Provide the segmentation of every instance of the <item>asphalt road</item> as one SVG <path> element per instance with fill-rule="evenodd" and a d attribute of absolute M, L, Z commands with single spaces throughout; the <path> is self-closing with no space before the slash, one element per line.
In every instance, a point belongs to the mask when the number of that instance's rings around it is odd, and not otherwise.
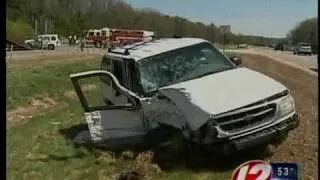
<path fill-rule="evenodd" d="M 317 70 L 318 66 L 317 55 L 307 56 L 309 55 L 294 55 L 293 52 L 287 51 L 274 51 L 273 49 L 261 47 L 253 47 L 246 49 L 226 50 L 228 52 L 235 52 L 242 53 L 255 54 L 265 56 L 284 63 L 293 65 L 297 66 L 301 67 L 300 68 Z"/>

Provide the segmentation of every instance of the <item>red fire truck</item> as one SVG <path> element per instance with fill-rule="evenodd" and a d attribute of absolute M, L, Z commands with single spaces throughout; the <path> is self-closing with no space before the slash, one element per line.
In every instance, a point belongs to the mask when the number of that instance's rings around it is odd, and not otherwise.
<path fill-rule="evenodd" d="M 118 29 L 114 29 L 106 28 L 107 27 L 100 29 L 94 29 L 87 31 L 86 35 L 85 36 L 85 46 L 90 46 L 101 47 L 125 45 L 128 44 L 145 40 L 151 38 L 155 35 L 154 32 L 150 31 L 140 30 Z"/>

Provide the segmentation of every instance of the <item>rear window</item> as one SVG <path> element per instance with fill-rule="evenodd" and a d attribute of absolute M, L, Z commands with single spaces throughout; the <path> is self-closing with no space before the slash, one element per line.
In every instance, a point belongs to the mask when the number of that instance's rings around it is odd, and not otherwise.
<path fill-rule="evenodd" d="M 299 46 L 312 46 L 310 44 L 306 43 L 300 43 Z"/>

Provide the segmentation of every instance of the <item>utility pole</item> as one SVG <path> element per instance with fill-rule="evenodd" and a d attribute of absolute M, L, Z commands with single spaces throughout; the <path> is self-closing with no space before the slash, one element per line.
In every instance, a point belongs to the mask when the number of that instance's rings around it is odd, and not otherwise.
<path fill-rule="evenodd" d="M 34 35 L 37 36 L 37 31 L 38 26 L 37 22 L 38 20 L 35 16 L 34 18 L 35 26 L 34 31 Z"/>
<path fill-rule="evenodd" d="M 45 19 L 45 34 L 47 34 L 47 19 Z"/>
<path fill-rule="evenodd" d="M 225 32 L 223 30 L 222 34 L 223 40 L 223 54 L 225 51 Z"/>

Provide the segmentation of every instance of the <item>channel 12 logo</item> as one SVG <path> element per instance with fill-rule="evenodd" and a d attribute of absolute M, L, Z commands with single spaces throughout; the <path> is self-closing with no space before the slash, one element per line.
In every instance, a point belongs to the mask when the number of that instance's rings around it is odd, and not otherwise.
<path fill-rule="evenodd" d="M 270 163 L 260 160 L 254 160 L 243 163 L 234 170 L 232 177 L 232 180 L 300 180 L 299 177 L 298 170 L 299 172 L 299 167 L 297 164 L 293 163 Z"/>

